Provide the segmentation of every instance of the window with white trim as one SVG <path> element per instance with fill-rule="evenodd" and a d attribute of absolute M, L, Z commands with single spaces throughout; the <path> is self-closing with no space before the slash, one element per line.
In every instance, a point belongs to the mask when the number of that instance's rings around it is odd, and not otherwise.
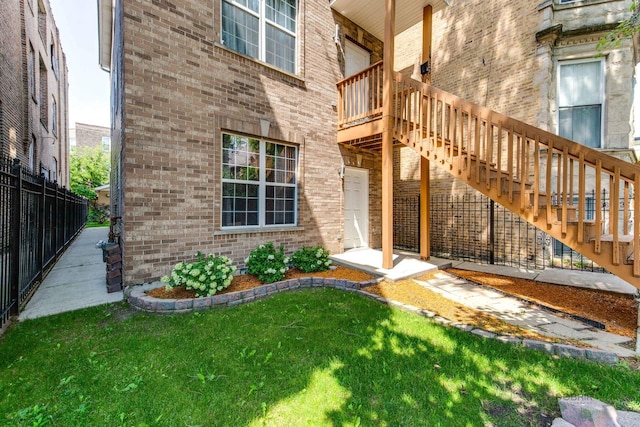
<path fill-rule="evenodd" d="M 250 227 L 293 226 L 297 225 L 297 146 L 224 133 L 222 137 L 222 227 Z"/>
<path fill-rule="evenodd" d="M 599 60 L 587 60 L 583 61 L 567 61 L 558 63 L 558 135 L 592 148 L 601 148 L 604 95 L 604 83 L 603 62 Z"/>
<path fill-rule="evenodd" d="M 296 46 L 297 0 L 222 0 L 222 40 L 225 46 L 240 53 L 265 62 L 290 73 L 296 73 Z"/>
<path fill-rule="evenodd" d="M 52 103 L 52 107 L 51 109 L 52 115 L 51 130 L 54 135 L 57 136 L 58 130 L 58 109 L 56 100 L 54 96 L 52 95 L 51 99 Z"/>

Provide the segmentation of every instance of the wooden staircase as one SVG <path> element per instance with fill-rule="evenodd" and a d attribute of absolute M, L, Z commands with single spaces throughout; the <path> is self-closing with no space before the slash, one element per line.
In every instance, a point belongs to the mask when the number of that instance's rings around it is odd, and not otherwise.
<path fill-rule="evenodd" d="M 554 238 L 640 289 L 640 190 L 640 167 L 618 159 L 457 97 L 434 87 L 395 73 L 393 93 L 393 131 L 396 145 L 407 146 L 431 162 L 503 206 Z M 382 62 L 338 83 L 340 99 L 338 106 L 339 117 L 338 142 L 365 149 L 377 150 L 381 147 L 380 135 L 384 121 L 381 114 L 382 98 Z M 586 200 L 589 194 L 595 194 L 595 213 L 593 218 L 587 218 Z M 629 202 L 610 203 L 606 210 L 601 209 L 603 189 L 608 192 L 612 201 L 624 200 Z"/>

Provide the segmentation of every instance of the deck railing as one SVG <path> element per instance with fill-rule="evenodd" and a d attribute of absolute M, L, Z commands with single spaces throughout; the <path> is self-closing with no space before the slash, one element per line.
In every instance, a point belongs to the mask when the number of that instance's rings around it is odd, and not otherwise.
<path fill-rule="evenodd" d="M 382 67 L 383 63 L 381 61 L 355 75 L 348 77 L 337 83 L 339 97 L 338 106 L 339 121 L 338 125 L 341 127 L 347 124 L 381 116 L 382 112 L 382 78 L 383 72 Z"/>
<path fill-rule="evenodd" d="M 480 106 L 398 73 L 394 73 L 392 101 L 395 138 L 428 158 L 436 159 L 455 176 L 463 178 L 497 201 L 508 200 L 512 210 L 529 221 L 552 230 L 566 244 L 576 250 L 586 248 L 581 244 L 593 242 L 593 253 L 600 255 L 603 251 L 603 242 L 611 242 L 611 265 L 633 264 L 632 275 L 640 278 L 640 171 L 640 167 Z M 339 129 L 382 113 L 382 63 L 378 63 L 358 74 L 339 82 Z M 594 219 L 587 218 L 585 201 L 588 194 L 596 194 L 595 206 L 602 206 L 601 195 L 605 191 L 613 199 L 631 200 L 622 206 L 611 202 L 604 214 L 597 208 Z M 623 251 L 623 245 L 632 245 L 633 250 Z"/>

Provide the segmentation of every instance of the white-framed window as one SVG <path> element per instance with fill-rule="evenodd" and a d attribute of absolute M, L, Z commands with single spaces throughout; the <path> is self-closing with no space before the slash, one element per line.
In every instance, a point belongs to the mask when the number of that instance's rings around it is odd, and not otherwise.
<path fill-rule="evenodd" d="M 56 158 L 54 156 L 53 159 L 53 170 L 51 176 L 52 176 L 52 180 L 53 182 L 57 182 L 58 166 L 58 162 Z"/>
<path fill-rule="evenodd" d="M 558 62 L 558 135 L 592 148 L 601 148 L 602 144 L 604 105 L 604 62 L 600 59 L 594 60 L 587 60 Z"/>
<path fill-rule="evenodd" d="M 110 136 L 102 136 L 101 139 L 101 150 L 104 152 L 110 152 L 111 148 L 111 140 Z"/>
<path fill-rule="evenodd" d="M 222 0 L 222 41 L 225 46 L 240 53 L 267 63 L 290 73 L 296 73 L 296 62 L 297 0 Z"/>
<path fill-rule="evenodd" d="M 297 162 L 298 150 L 296 146 L 262 139 L 223 133 L 222 138 L 222 191 L 221 224 L 223 228 L 244 227 L 297 226 Z"/>
<path fill-rule="evenodd" d="M 58 127 L 57 123 L 58 119 L 58 112 L 57 103 L 55 98 L 52 94 L 51 100 L 52 100 L 52 119 L 51 128 L 52 132 L 56 137 L 58 132 Z"/>

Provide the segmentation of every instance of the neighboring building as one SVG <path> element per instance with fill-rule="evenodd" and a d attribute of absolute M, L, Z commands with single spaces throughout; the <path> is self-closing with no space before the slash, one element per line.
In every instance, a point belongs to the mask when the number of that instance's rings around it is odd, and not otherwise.
<path fill-rule="evenodd" d="M 385 267 L 390 265 L 390 189 L 414 194 L 420 188 L 418 156 L 396 149 L 396 168 L 392 167 L 391 119 L 404 115 L 405 104 L 389 102 L 393 60 L 374 66 L 386 53 L 397 60 L 395 69 L 420 79 L 427 37 L 422 22 L 433 22 L 433 48 L 430 60 L 432 82 L 458 95 L 550 130 L 558 123 L 553 115 L 557 61 L 579 59 L 562 44 L 586 43 L 570 24 L 561 28 L 555 26 L 565 10 L 574 6 L 615 4 L 615 11 L 605 15 L 612 26 L 625 16 L 628 1 L 561 3 L 455 1 L 394 0 L 396 40 L 384 30 L 393 28 L 384 1 L 356 2 L 345 0 L 254 0 L 218 0 L 207 3 L 191 0 L 177 3 L 99 0 L 100 64 L 112 74 L 112 142 L 111 211 L 123 248 L 124 282 L 133 285 L 166 275 L 174 263 L 194 256 L 197 251 L 223 253 L 241 265 L 249 252 L 263 242 L 273 241 L 290 252 L 304 245 L 322 244 L 333 253 L 360 246 L 383 247 Z M 601 147 L 631 152 L 622 142 L 624 133 L 632 133 L 617 121 L 603 133 Z M 466 187 L 431 169 L 433 191 L 467 191 Z M 613 67 L 625 68 L 629 49 L 624 40 L 622 46 L 606 53 Z M 611 101 L 599 110 L 604 115 L 612 110 L 630 112 L 627 100 Z M 335 83 L 364 69 L 369 73 L 340 85 L 349 89 L 339 99 Z M 561 104 L 563 131 L 570 128 L 564 116 L 583 104 Z M 542 43 L 551 26 L 558 34 L 553 45 Z M 614 94 L 624 93 L 627 76 L 623 73 Z M 603 27 L 589 37 L 596 41 Z"/>
<path fill-rule="evenodd" d="M 0 63 L 0 148 L 3 155 L 20 159 L 23 166 L 65 187 L 69 185 L 68 154 L 68 85 L 66 60 L 60 42 L 59 35 L 48 0 L 10 0 L 3 3 L 0 19 L 0 51 L 3 59 Z"/>
<path fill-rule="evenodd" d="M 110 206 L 110 184 L 106 184 L 95 188 L 94 189 L 97 195 L 97 199 L 95 201 L 95 205 L 102 205 L 108 207 Z"/>
<path fill-rule="evenodd" d="M 85 124 L 76 122 L 74 127 L 69 129 L 69 133 L 70 145 L 72 149 L 85 147 L 90 148 L 99 148 L 106 153 L 110 153 L 111 149 L 110 128 L 101 126 Z"/>

